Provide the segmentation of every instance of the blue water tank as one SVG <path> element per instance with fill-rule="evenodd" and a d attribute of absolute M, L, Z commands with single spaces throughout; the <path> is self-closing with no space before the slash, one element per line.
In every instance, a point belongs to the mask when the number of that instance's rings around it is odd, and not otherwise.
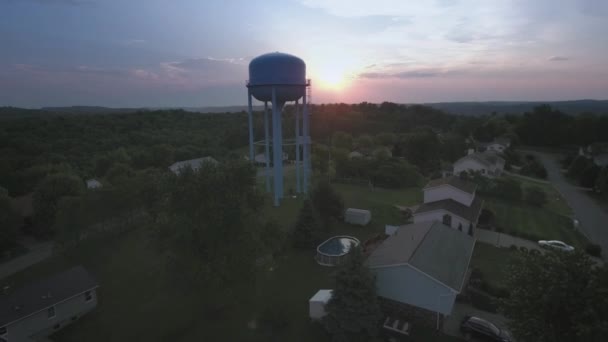
<path fill-rule="evenodd" d="M 276 91 L 277 102 L 282 103 L 289 101 L 294 101 L 300 98 L 304 95 L 306 84 L 306 66 L 303 60 L 295 56 L 283 53 L 276 52 L 262 55 L 255 58 L 249 63 L 249 82 L 248 86 L 253 96 L 260 101 L 272 101 L 272 88 L 275 87 Z"/>

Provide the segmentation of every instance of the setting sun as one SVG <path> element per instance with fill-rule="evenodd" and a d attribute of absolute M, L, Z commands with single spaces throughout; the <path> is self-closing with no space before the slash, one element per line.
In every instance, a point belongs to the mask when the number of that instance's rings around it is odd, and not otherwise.
<path fill-rule="evenodd" d="M 344 59 L 343 54 L 339 57 L 323 56 L 315 56 L 311 58 L 310 67 L 310 73 L 314 83 L 323 89 L 337 91 L 348 87 L 356 74 L 359 68 L 353 60 Z"/>

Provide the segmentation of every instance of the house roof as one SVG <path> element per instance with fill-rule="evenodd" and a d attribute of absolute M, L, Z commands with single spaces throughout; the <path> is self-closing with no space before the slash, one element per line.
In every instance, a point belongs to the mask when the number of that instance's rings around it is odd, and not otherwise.
<path fill-rule="evenodd" d="M 458 178 L 458 177 L 453 176 L 451 177 L 442 178 L 431 180 L 423 189 L 431 188 L 445 185 L 449 185 L 470 194 L 474 194 L 477 187 L 477 184 L 469 181 Z"/>
<path fill-rule="evenodd" d="M 193 170 L 197 170 L 201 167 L 203 163 L 207 162 L 213 164 L 218 164 L 217 160 L 212 157 L 206 156 L 208 157 L 204 157 L 190 160 L 180 161 L 176 162 L 168 167 L 173 173 L 179 174 L 181 169 L 188 167 Z"/>
<path fill-rule="evenodd" d="M 0 295 L 0 326 L 5 326 L 70 298 L 74 296 L 95 288 L 99 286 L 96 280 L 80 265 L 71 269 L 36 282 L 27 285 L 18 289 L 11 293 L 4 295 Z"/>
<path fill-rule="evenodd" d="M 314 296 L 309 299 L 309 302 L 318 302 L 327 303 L 331 298 L 333 290 L 329 289 L 320 289 Z"/>
<path fill-rule="evenodd" d="M 481 212 L 483 200 L 476 196 L 469 207 L 459 202 L 455 201 L 451 199 L 447 199 L 431 202 L 421 204 L 416 210 L 413 214 L 415 215 L 418 214 L 438 210 L 444 210 L 454 214 L 472 222 L 476 222 Z"/>
<path fill-rule="evenodd" d="M 501 163 L 505 162 L 503 158 L 499 157 L 496 153 L 490 152 L 484 152 L 480 153 L 475 153 L 467 155 L 457 160 L 454 164 L 460 163 L 466 160 L 473 160 L 478 162 L 488 167 Z"/>
<path fill-rule="evenodd" d="M 102 183 L 95 179 L 89 179 L 87 180 L 86 181 L 86 185 L 88 189 L 93 189 L 97 188 L 102 187 Z"/>
<path fill-rule="evenodd" d="M 502 145 L 506 147 L 510 144 L 511 140 L 509 138 L 503 137 L 499 137 L 494 139 L 494 143 L 497 143 Z"/>
<path fill-rule="evenodd" d="M 471 236 L 437 222 L 424 222 L 401 226 L 397 232 L 388 238 L 374 250 L 367 260 L 367 265 L 371 267 L 378 267 L 405 264 L 409 264 L 420 271 L 428 275 L 456 291 L 460 291 L 468 268 L 475 241 Z"/>

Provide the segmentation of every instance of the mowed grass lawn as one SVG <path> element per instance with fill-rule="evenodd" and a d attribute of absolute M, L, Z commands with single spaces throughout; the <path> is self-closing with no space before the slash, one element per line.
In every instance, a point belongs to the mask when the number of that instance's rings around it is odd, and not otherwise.
<path fill-rule="evenodd" d="M 549 183 L 537 182 L 521 178 L 511 176 L 510 178 L 514 179 L 520 182 L 522 189 L 525 193 L 526 188 L 533 187 L 539 188 L 543 190 L 547 195 L 548 203 L 543 207 L 556 213 L 568 216 L 572 214 L 572 211 L 565 200 L 555 188 L 552 184 Z"/>
<path fill-rule="evenodd" d="M 319 326 L 310 322 L 308 315 L 308 300 L 319 289 L 332 288 L 334 268 L 320 266 L 314 261 L 315 249 L 295 250 L 287 241 L 285 252 L 275 260 L 272 266 L 257 270 L 255 282 L 243 285 L 251 293 L 236 305 L 214 314 L 206 313 L 205 298 L 211 295 L 203 285 L 193 290 L 184 289 L 168 270 L 151 239 L 147 227 L 141 227 L 119 236 L 85 243 L 69 257 L 59 254 L 2 282 L 15 285 L 58 272 L 79 264 L 84 265 L 98 280 L 101 286 L 98 291 L 99 305 L 95 310 L 53 337 L 53 341 L 64 342 L 87 341 L 91 342 L 122 341 L 316 341 L 329 341 Z M 390 190 L 376 189 L 372 192 L 366 187 L 336 184 L 336 189 L 343 195 L 347 206 L 371 209 L 373 213 L 373 225 L 361 228 L 337 223 L 328 235 L 343 234 L 354 235 L 362 240 L 384 229 L 386 223 L 399 224 L 399 213 L 391 206 L 395 203 L 414 204 L 418 199 L 420 189 Z M 286 198 L 281 207 L 274 208 L 271 202 L 264 205 L 263 214 L 276 219 L 284 229 L 290 229 L 295 221 L 302 200 Z M 412 341 L 458 341 L 456 339 L 413 327 Z M 274 329 L 268 328 L 269 319 L 273 323 Z"/>
<path fill-rule="evenodd" d="M 561 215 L 547 208 L 541 208 L 520 202 L 513 202 L 486 196 L 484 199 L 484 207 L 492 211 L 495 215 L 495 226 L 503 232 L 526 238 L 532 240 L 560 240 L 578 247 L 584 248 L 587 242 L 586 238 L 579 232 L 574 229 L 572 221 L 569 217 Z"/>

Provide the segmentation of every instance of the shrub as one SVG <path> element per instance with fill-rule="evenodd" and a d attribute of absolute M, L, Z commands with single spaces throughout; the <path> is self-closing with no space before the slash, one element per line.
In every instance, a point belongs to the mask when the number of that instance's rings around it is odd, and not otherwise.
<path fill-rule="evenodd" d="M 530 188 L 526 188 L 525 195 L 525 201 L 535 206 L 541 207 L 545 205 L 547 202 L 547 195 L 545 191 L 540 188 L 536 187 L 528 187 Z"/>
<path fill-rule="evenodd" d="M 590 188 L 594 186 L 598 177 L 600 173 L 601 169 L 600 167 L 594 164 L 591 164 L 583 171 L 579 178 L 579 183 L 581 186 Z"/>
<path fill-rule="evenodd" d="M 480 290 L 474 288 L 470 286 L 467 290 L 472 306 L 478 309 L 490 312 L 496 313 L 498 307 L 496 298 Z"/>
<path fill-rule="evenodd" d="M 512 245 L 511 244 L 509 248 L 511 251 L 515 251 L 519 248 L 515 245 L 513 244 Z"/>
<path fill-rule="evenodd" d="M 509 291 L 505 288 L 500 286 L 494 286 L 486 280 L 482 280 L 480 285 L 480 289 L 492 296 L 498 298 L 505 298 L 509 296 L 510 295 Z"/>
<path fill-rule="evenodd" d="M 522 246 L 520 247 L 520 251 L 524 253 L 528 253 L 528 249 L 526 247 Z"/>
<path fill-rule="evenodd" d="M 596 257 L 601 257 L 601 253 L 602 251 L 601 246 L 597 245 L 599 244 L 590 243 L 586 246 L 585 251 L 590 255 Z"/>
<path fill-rule="evenodd" d="M 526 163 L 522 168 L 520 172 L 524 175 L 545 179 L 547 178 L 547 172 L 543 165 L 537 160 L 535 159 Z"/>

